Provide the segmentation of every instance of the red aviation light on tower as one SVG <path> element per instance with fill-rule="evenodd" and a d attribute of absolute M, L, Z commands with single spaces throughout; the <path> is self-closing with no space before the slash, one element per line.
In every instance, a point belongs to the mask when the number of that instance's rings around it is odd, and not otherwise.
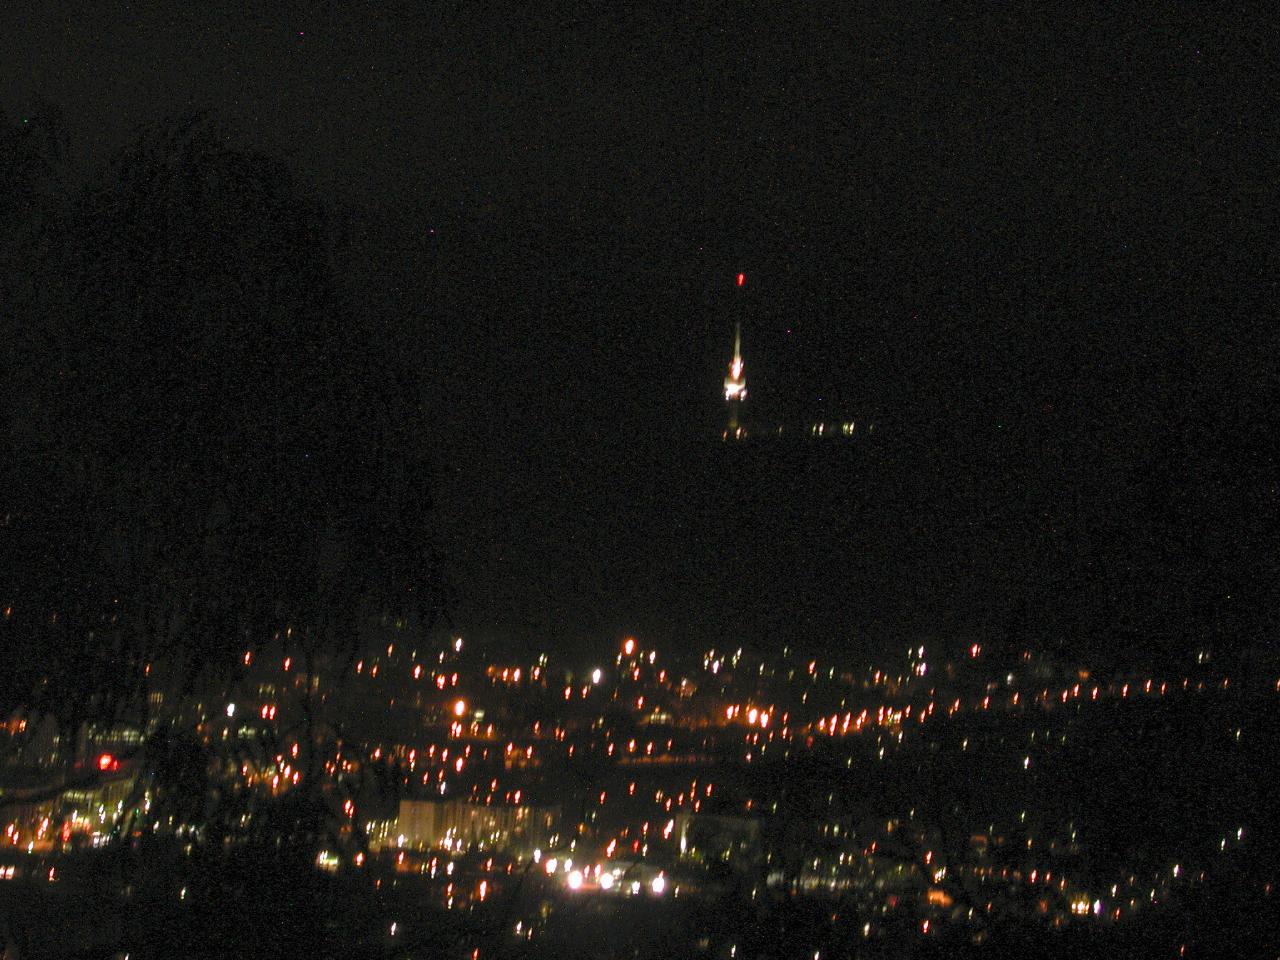
<path fill-rule="evenodd" d="M 736 275 L 736 286 L 740 288 L 745 285 L 745 273 L 739 271 Z"/>

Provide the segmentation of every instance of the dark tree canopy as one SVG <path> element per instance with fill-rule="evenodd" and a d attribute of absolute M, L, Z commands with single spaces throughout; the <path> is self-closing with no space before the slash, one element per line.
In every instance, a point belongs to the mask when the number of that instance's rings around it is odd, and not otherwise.
<path fill-rule="evenodd" d="M 0 636 L 12 668 L 0 676 L 0 714 L 23 708 L 50 713 L 66 724 L 130 710 L 144 701 L 149 665 L 168 662 L 190 685 L 201 673 L 229 673 L 249 650 L 279 635 L 317 650 L 354 645 L 359 619 L 368 613 L 430 618 L 439 599 L 436 559 L 428 540 L 429 466 L 420 441 L 418 391 L 413 378 L 381 345 L 373 320 L 341 288 L 323 208 L 274 160 L 233 150 L 206 122 L 191 117 L 150 131 L 34 229 L 40 242 L 22 244 L 18 262 L 32 293 L 5 333 L 11 347 L 0 538 Z M 31 147 L 6 143 L 6 154 L 25 159 Z M 40 179 L 38 163 L 24 160 L 28 182 Z"/>

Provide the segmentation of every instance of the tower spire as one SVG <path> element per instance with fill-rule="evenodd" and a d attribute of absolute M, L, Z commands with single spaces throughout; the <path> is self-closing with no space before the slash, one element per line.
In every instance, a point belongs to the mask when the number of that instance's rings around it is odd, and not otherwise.
<path fill-rule="evenodd" d="M 725 438 L 741 438 L 743 433 L 739 420 L 741 403 L 746 398 L 746 384 L 744 366 L 741 350 L 741 321 L 737 320 L 735 324 L 734 352 L 724 384 L 725 397 L 728 408 L 728 422 Z M 735 285 L 740 289 L 744 286 L 745 278 L 744 274 L 738 272 Z"/>

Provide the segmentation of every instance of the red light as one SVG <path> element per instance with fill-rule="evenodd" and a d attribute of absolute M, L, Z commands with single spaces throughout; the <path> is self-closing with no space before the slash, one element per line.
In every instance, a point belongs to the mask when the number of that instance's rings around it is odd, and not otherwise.
<path fill-rule="evenodd" d="M 736 285 L 740 287 L 744 286 L 745 282 L 745 273 L 739 272 L 736 276 Z"/>
<path fill-rule="evenodd" d="M 107 752 L 99 756 L 97 763 L 99 770 L 106 771 L 114 768 L 116 764 L 113 756 Z"/>

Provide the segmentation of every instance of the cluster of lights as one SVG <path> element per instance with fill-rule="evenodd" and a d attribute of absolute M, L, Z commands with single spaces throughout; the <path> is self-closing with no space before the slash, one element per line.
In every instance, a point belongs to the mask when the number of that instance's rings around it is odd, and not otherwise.
<path fill-rule="evenodd" d="M 730 705 L 725 708 L 725 720 L 731 720 L 743 718 L 749 726 L 759 726 L 762 730 L 769 727 L 772 717 L 770 711 L 760 709 L 756 707 L 748 707 L 745 711 L 741 705 Z"/>
<path fill-rule="evenodd" d="M 1054 710 L 1059 700 L 1064 704 L 1074 698 L 1082 700 L 1098 700 L 1100 688 L 1104 694 L 1126 698 L 1141 693 L 1150 696 L 1163 695 L 1172 684 L 1176 693 L 1177 680 L 1165 682 L 1150 678 L 1145 680 L 1137 680 L 1121 685 L 1118 680 L 1115 685 L 1102 684 L 1101 689 L 1095 681 L 1092 685 L 1076 683 L 1060 690 L 1055 687 L 1052 691 L 1047 687 L 1038 693 L 1032 689 L 1027 690 L 1025 698 L 1020 702 L 1021 693 L 1014 691 L 999 691 L 1000 684 L 995 682 L 987 684 L 988 695 L 980 697 L 981 707 L 977 706 L 977 699 L 962 706 L 985 710 L 989 709 L 993 701 L 993 692 L 997 710 L 1004 702 L 1016 707 L 1022 702 L 1029 705 L 1042 703 L 1045 710 Z M 572 861 L 567 859 L 560 863 L 553 857 L 545 860 L 544 869 L 548 876 L 559 873 L 565 887 L 573 891 L 623 891 L 628 890 L 635 895 L 646 888 L 655 895 L 663 895 L 669 881 L 662 873 L 652 877 L 643 883 L 629 880 L 624 872 L 617 869 L 606 869 L 609 863 L 574 867 Z M 799 728 L 802 734 L 810 732 L 814 728 L 823 733 L 846 733 L 851 729 L 855 732 L 874 722 L 877 726 L 899 727 L 905 718 L 916 719 L 922 724 L 927 717 L 936 715 L 934 702 L 916 704 L 914 709 L 910 703 L 901 709 L 883 706 L 876 713 L 874 707 L 857 714 L 851 711 L 843 711 L 818 718 L 813 723 L 813 728 L 806 725 Z M 741 705 L 732 705 L 724 708 L 724 720 L 729 721 L 737 720 L 749 726 L 764 729 L 772 724 L 780 729 L 776 732 L 772 730 L 768 733 L 746 732 L 746 743 L 774 742 L 775 736 L 787 742 L 789 715 L 783 712 L 779 718 L 776 712 L 781 709 L 771 705 L 767 710 L 745 702 Z M 1061 891 L 1060 905 L 1075 916 L 1104 915 L 1104 908 L 1101 900 L 1091 899 L 1078 889 L 1073 891 L 1066 883 L 1065 879 L 1057 878 L 1057 885 Z M 632 658 L 626 666 L 622 666 L 623 656 L 618 657 L 619 669 L 616 674 L 624 687 L 629 679 L 639 680 L 645 658 L 653 665 L 657 654 L 639 648 L 635 639 L 628 636 L 623 642 L 621 648 L 625 657 Z M 735 655 L 717 655 L 712 651 L 704 661 L 704 667 L 712 673 L 718 673 L 722 667 L 737 667 L 741 650 Z M 960 698 L 938 695 L 936 716 L 953 716 L 961 710 L 962 702 Z M 517 667 L 512 668 L 490 667 L 488 676 L 493 679 L 500 675 L 503 682 L 520 682 L 521 678 L 529 675 Z M 469 709 L 466 699 L 444 699 L 443 710 L 459 720 L 467 716 Z M 946 908 L 951 906 L 949 894 L 938 888 L 930 888 L 924 896 L 930 905 Z M 271 780 L 273 788 L 278 786 L 281 774 L 287 781 L 292 774 L 293 782 L 297 782 L 297 773 L 287 764 L 283 762 L 284 757 L 276 756 L 278 775 Z M 912 658 L 911 671 L 917 676 L 923 676 L 926 668 L 923 661 L 925 650 L 921 647 L 910 651 Z M 518 756 L 532 758 L 533 747 L 517 747 L 513 742 L 507 744 L 503 759 Z M 96 761 L 102 771 L 119 769 L 119 762 L 110 754 L 101 754 Z M 624 745 L 627 754 L 634 754 L 642 748 L 647 756 L 652 754 L 654 747 L 652 742 L 645 746 L 632 739 Z M 886 694 L 885 699 L 896 696 L 896 687 L 902 683 L 904 678 L 900 676 L 895 679 L 884 676 L 884 683 L 891 692 Z M 636 698 L 633 691 L 624 696 L 615 693 L 614 697 L 624 703 L 634 702 L 638 709 L 643 708 L 645 697 Z M 596 667 L 590 673 L 590 685 L 598 687 L 605 681 L 606 671 Z M 336 855 L 322 855 L 317 860 L 317 866 L 324 870 L 336 867 Z M 664 840 L 671 840 L 675 822 L 664 817 L 665 822 L 661 828 L 661 834 Z M 428 683 L 433 679 L 442 691 L 450 682 L 450 678 L 445 675 L 428 674 Z M 275 705 L 264 704 L 259 711 L 263 719 L 274 719 L 276 711 Z M 628 835 L 629 828 L 618 835 L 623 838 L 623 848 L 630 844 L 637 853 L 640 849 L 640 841 L 633 842 Z M 940 883 L 946 871 L 946 867 L 936 867 L 930 874 L 935 883 Z M 454 754 L 451 766 L 460 774 L 464 767 L 463 756 Z M 455 846 L 461 851 L 464 845 L 461 838 L 446 838 L 445 845 L 451 849 Z M 982 647 L 976 643 L 967 648 L 968 656 L 975 659 L 981 655 Z M 616 838 L 609 841 L 605 856 L 612 857 L 619 846 Z M 451 735 L 459 737 L 463 735 L 463 723 L 453 723 L 450 727 Z M 351 818 L 355 816 L 354 805 L 348 800 L 343 807 L 346 817 Z M 565 687 L 565 698 L 570 699 L 572 689 L 580 689 L 585 698 L 590 687 Z M 808 664 L 809 676 L 817 679 L 819 675 L 817 661 Z M 1013 761 L 1021 764 L 1025 770 L 1029 767 L 1031 756 L 1027 754 Z M 479 887 L 479 899 L 483 900 L 488 889 L 486 881 L 481 881 Z M 234 717 L 237 706 L 232 703 L 225 706 L 227 717 Z M 411 770 L 416 760 L 416 750 L 407 750 Z M 422 665 L 414 665 L 413 674 L 415 679 L 421 678 L 423 669 Z M 557 724 L 555 738 L 558 742 L 564 739 L 565 732 Z M 48 831 L 49 825 L 47 819 L 37 834 L 38 838 Z M 1042 877 L 1037 871 L 1032 871 L 1029 878 L 1033 884 Z M 829 679 L 834 675 L 834 669 L 823 668 L 821 673 Z M 1172 867 L 1172 877 L 1176 879 L 1180 876 L 1180 864 Z M 488 753 L 482 746 L 477 748 L 477 757 L 487 757 Z M 667 812 L 672 811 L 673 797 L 664 800 Z M 1220 846 L 1225 851 L 1229 842 L 1228 837 L 1223 835 Z M 441 763 L 447 761 L 450 755 L 447 749 L 440 756 Z M 388 747 L 388 754 L 407 752 L 394 747 Z M 1236 842 L 1243 842 L 1243 831 L 1236 830 Z M 649 822 L 644 825 L 644 839 L 649 840 Z M 474 717 L 478 722 L 483 720 L 483 711 L 477 710 Z M 634 782 L 630 785 L 628 795 L 635 796 L 636 786 Z M 1050 875 L 1047 870 L 1042 876 L 1043 883 L 1048 884 Z M 1139 900 L 1147 900 L 1145 886 L 1140 892 Z M 290 670 L 290 660 L 286 657 L 283 664 L 285 671 Z M 531 676 L 536 679 L 541 668 L 533 667 Z M 458 673 L 453 673 L 451 681 L 455 687 L 458 683 Z M 614 756 L 614 744 L 609 741 L 608 750 L 610 756 Z M 683 793 L 674 800 L 677 805 L 682 805 L 684 798 Z M 658 791 L 657 802 L 662 805 L 664 799 L 662 791 Z M 553 698 L 558 691 L 558 685 L 554 685 L 549 692 Z M 1105 907 L 1105 913 L 1110 916 L 1115 903 Z M 457 640 L 454 647 L 455 652 L 461 652 L 461 641 Z M 595 697 L 609 696 L 607 691 L 596 691 Z M 881 683 L 882 675 L 878 670 L 875 675 L 876 684 Z M 476 733 L 478 723 L 470 723 L 471 734 Z M 636 762 L 626 756 L 620 756 L 622 763 Z M 623 753 L 624 743 L 620 740 L 617 745 L 619 754 Z M 930 930 L 929 921 L 925 920 L 922 925 L 926 933 Z M 1080 680 L 1088 680 L 1088 672 L 1080 672 Z M 954 868 L 964 873 L 964 864 L 956 864 Z M 1151 893 L 1151 902 L 1155 902 L 1156 890 L 1153 886 Z M 1182 680 L 1182 689 L 1188 689 L 1189 680 Z M 539 735 L 539 723 L 534 723 L 534 734 Z M 1011 688 L 1014 683 L 1013 675 L 1009 675 L 1008 683 Z M 601 806 L 605 801 L 605 796 L 602 792 L 599 796 Z M 1206 684 L 1198 682 L 1195 689 L 1203 689 Z M 389 657 L 393 653 L 393 648 L 388 646 L 386 652 Z M 755 693 L 763 698 L 768 696 L 757 689 Z M 662 819 L 654 822 L 655 834 Z M 377 675 L 377 663 L 369 673 Z M 445 787 L 442 781 L 439 787 L 440 793 L 444 793 Z M 520 792 L 515 790 L 515 801 L 519 802 Z M 540 852 L 535 852 L 534 861 L 539 862 Z M 442 780 L 446 771 L 441 769 L 438 777 Z M 15 830 L 12 835 L 13 843 L 18 843 Z M 475 799 L 476 788 L 472 787 L 472 803 Z M 297 745 L 293 746 L 293 757 L 297 757 Z M 614 735 L 609 732 L 605 732 L 606 741 Z M 681 852 L 684 853 L 684 836 L 681 840 Z M 694 792 L 691 788 L 689 799 L 694 801 Z M 753 694 L 743 691 L 741 696 L 748 697 Z M 671 750 L 672 744 L 668 739 L 666 749 Z M 610 667 L 609 677 L 612 684 L 613 671 Z M 248 707 L 247 714 L 252 715 L 253 707 Z M 249 653 L 245 654 L 245 662 L 249 663 Z M 902 743 L 902 734 L 898 732 L 898 741 Z M 568 749 L 571 756 L 574 748 L 571 744 Z M 374 751 L 375 760 L 382 751 Z M 357 858 L 357 864 L 363 860 L 363 854 Z M 495 789 L 498 781 L 494 780 L 491 789 Z M 1228 682 L 1224 679 L 1221 684 L 1224 689 Z M 358 673 L 363 666 L 362 661 L 357 667 Z M 882 746 L 879 754 L 883 759 L 884 751 Z M 741 733 L 734 735 L 735 739 L 741 739 Z M 431 756 L 435 754 L 434 744 L 431 748 Z M 968 738 L 964 742 L 964 748 L 968 748 Z M 751 809 L 751 801 L 747 800 L 747 808 Z M 875 851 L 875 844 L 871 843 L 871 852 Z M 1014 875 L 1021 881 L 1020 871 Z M 512 799 L 509 790 L 505 799 Z M 681 689 L 685 687 L 686 681 L 681 681 Z M 934 696 L 935 691 L 929 690 L 929 696 Z M 724 683 L 721 689 L 727 688 L 730 684 Z M 702 715 L 698 715 L 698 722 L 702 723 Z M 1113 899 L 1117 890 L 1113 887 L 1112 894 Z M 280 664 L 279 660 L 273 660 L 273 665 Z M 448 873 L 453 874 L 451 862 Z M 468 758 L 471 747 L 466 747 Z M 763 664 L 759 673 L 765 673 Z M 751 664 L 753 673 L 755 664 L 753 660 Z M 267 775 L 274 771 L 268 767 Z M 1116 908 L 1115 915 L 1119 916 L 1120 911 Z M 845 704 L 843 699 L 840 705 L 843 709 Z M 557 843 L 556 838 L 552 838 L 551 843 Z M 697 810 L 696 800 L 692 809 Z M 1280 692 L 1280 680 L 1276 688 Z M 572 728 L 572 724 L 566 723 L 566 727 Z M 0 879 L 6 879 L 1 871 Z M 707 795 L 712 791 L 708 785 Z M 863 688 L 868 687 L 864 679 Z M 918 685 L 924 688 L 928 683 Z M 656 716 L 658 708 L 653 708 Z M 716 721 L 711 726 L 719 726 Z M 428 778 L 424 775 L 424 785 Z M 1214 836 L 1215 844 L 1219 837 Z M 644 848 L 647 854 L 647 841 Z M 580 747 L 589 745 L 580 743 Z M 798 662 L 797 667 L 803 669 Z"/>
<path fill-rule="evenodd" d="M 555 857 L 549 857 L 542 863 L 547 876 L 554 876 L 558 873 L 563 873 L 565 886 L 571 891 L 576 892 L 597 889 L 607 892 L 617 889 L 621 890 L 622 871 L 608 868 L 602 864 L 581 868 L 574 867 L 572 858 L 561 861 Z M 668 883 L 664 873 L 660 872 L 648 882 L 648 889 L 654 896 L 661 896 L 665 893 Z M 630 883 L 629 890 L 633 895 L 641 892 L 642 884 L 637 880 Z M 540 859 L 540 854 L 535 851 L 535 863 Z"/>

